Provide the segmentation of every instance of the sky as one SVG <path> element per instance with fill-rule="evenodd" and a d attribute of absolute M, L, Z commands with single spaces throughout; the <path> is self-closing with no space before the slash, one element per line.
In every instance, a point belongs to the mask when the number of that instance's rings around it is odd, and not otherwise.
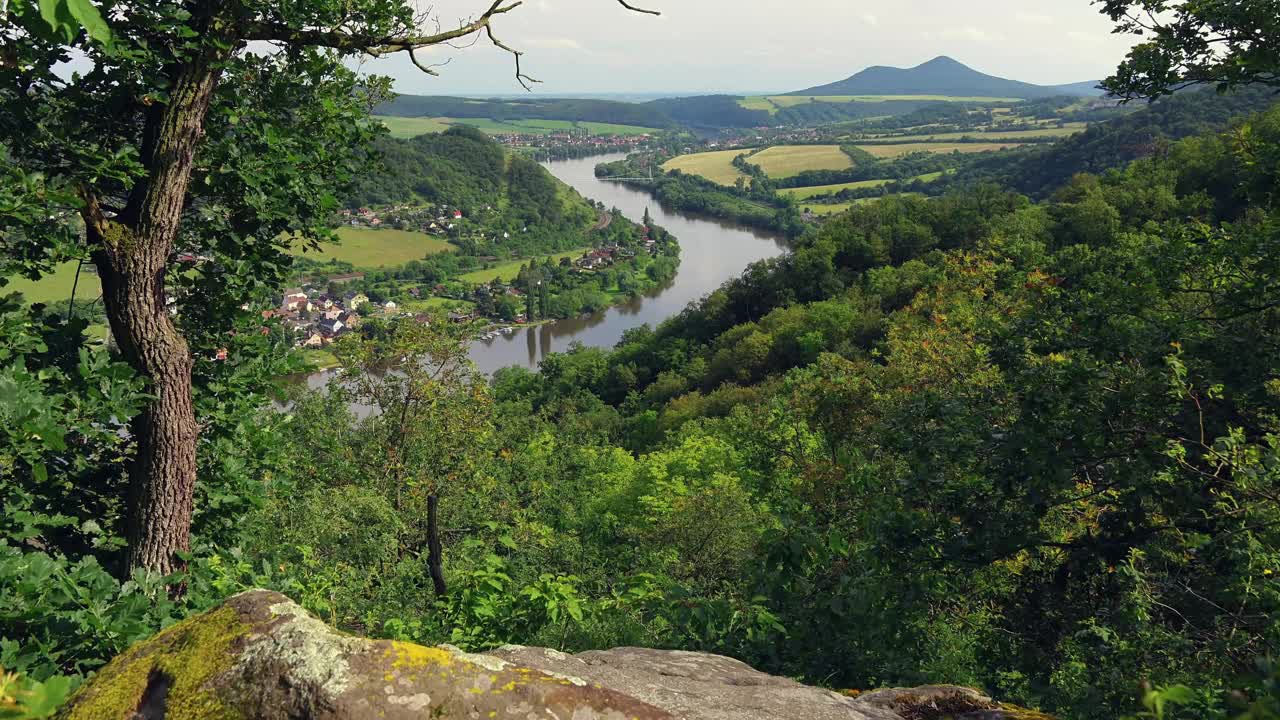
<path fill-rule="evenodd" d="M 912 66 L 946 54 L 983 72 L 1042 85 L 1101 79 L 1111 72 L 1135 39 L 1111 34 L 1111 24 L 1089 0 L 695 0 L 632 0 L 633 4 L 662 11 L 661 17 L 629 13 L 613 0 L 525 0 L 522 6 L 495 20 L 495 31 L 502 42 L 524 51 L 523 70 L 544 82 L 534 87 L 537 94 L 616 93 L 783 92 L 840 80 L 870 65 Z M 433 62 L 449 61 L 435 78 L 422 73 L 401 55 L 364 62 L 363 69 L 395 78 L 397 92 L 413 94 L 485 95 L 522 93 L 514 78 L 512 57 L 481 40 L 466 49 L 440 48 L 421 56 Z M 484 9 L 488 0 L 437 0 L 433 10 L 444 28 Z"/>

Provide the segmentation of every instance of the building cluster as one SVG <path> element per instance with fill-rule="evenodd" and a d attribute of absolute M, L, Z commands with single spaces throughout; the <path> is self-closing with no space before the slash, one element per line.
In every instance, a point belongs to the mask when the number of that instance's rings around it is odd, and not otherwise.
<path fill-rule="evenodd" d="M 629 149 L 650 139 L 650 135 L 599 135 L 565 131 L 545 134 L 515 133 L 496 135 L 494 139 L 506 146 L 529 148 L 544 148 L 577 147 L 598 149 L 604 151 L 616 151 Z"/>
<path fill-rule="evenodd" d="M 298 340 L 298 347 L 318 348 L 329 344 L 345 333 L 359 328 L 361 321 L 361 312 L 395 313 L 397 309 L 395 302 L 388 302 L 381 307 L 373 305 L 367 296 L 359 292 L 351 292 L 336 296 L 325 293 L 309 292 L 302 288 L 292 288 L 285 290 L 277 307 L 261 311 L 263 319 L 277 319 L 293 330 Z M 330 284 L 346 282 L 363 278 L 358 274 L 329 277 Z"/>
<path fill-rule="evenodd" d="M 340 214 L 342 223 L 350 226 L 376 228 L 392 227 L 408 230 L 416 230 L 435 235 L 445 235 L 464 219 L 464 212 L 459 208 L 445 204 L 435 205 L 416 205 L 400 204 L 374 209 L 363 207 L 356 209 L 343 209 Z M 489 206 L 485 206 L 485 211 L 490 210 Z"/>

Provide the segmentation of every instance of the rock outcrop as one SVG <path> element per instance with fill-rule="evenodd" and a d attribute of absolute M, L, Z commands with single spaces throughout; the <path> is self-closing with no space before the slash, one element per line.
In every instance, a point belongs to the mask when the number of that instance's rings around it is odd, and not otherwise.
<path fill-rule="evenodd" d="M 236 718 L 345 720 L 430 718 L 580 720 L 924 720 L 969 716 L 986 720 L 1015 717 L 974 691 L 947 686 L 877 691 L 855 698 L 761 673 L 734 659 L 702 653 L 626 648 L 570 655 L 546 649 L 508 646 L 487 654 L 469 654 L 448 646 L 432 648 L 406 643 L 359 638 L 336 632 L 279 593 L 259 590 L 236 595 L 218 608 L 175 625 L 115 658 L 72 698 L 59 717 L 75 720 L 183 720 Z"/>

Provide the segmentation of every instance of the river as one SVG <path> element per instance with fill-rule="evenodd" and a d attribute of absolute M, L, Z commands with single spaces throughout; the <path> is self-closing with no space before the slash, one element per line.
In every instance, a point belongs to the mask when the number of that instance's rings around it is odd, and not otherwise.
<path fill-rule="evenodd" d="M 586 197 L 620 209 L 627 218 L 639 222 L 647 207 L 654 222 L 675 235 L 681 247 L 681 262 L 676 277 L 665 286 L 600 313 L 524 328 L 473 343 L 469 355 L 478 368 L 487 374 L 512 365 L 536 369 L 540 361 L 550 353 L 566 351 L 574 341 L 587 346 L 614 347 L 625 331 L 646 324 L 655 326 L 742 272 L 753 262 L 779 255 L 788 250 L 781 235 L 730 222 L 664 209 L 651 195 L 616 182 L 596 179 L 593 168 L 599 163 L 622 159 L 625 155 L 617 154 L 542 163 L 551 173 Z M 330 371 L 309 376 L 306 381 L 313 388 L 325 385 L 333 375 Z"/>
<path fill-rule="evenodd" d="M 619 154 L 543 163 L 551 173 L 586 197 L 620 209 L 627 218 L 639 222 L 647 207 L 654 222 L 675 235 L 681 247 L 681 263 L 676 277 L 667 285 L 628 302 L 586 317 L 565 319 L 475 342 L 469 354 L 480 370 L 489 373 L 507 366 L 522 366 L 533 369 L 549 353 L 566 351 L 574 341 L 587 346 L 613 347 L 627 330 L 646 324 L 655 326 L 740 273 L 751 263 L 784 253 L 787 248 L 779 235 L 732 223 L 664 209 L 646 192 L 594 177 L 595 165 L 624 158 Z"/>

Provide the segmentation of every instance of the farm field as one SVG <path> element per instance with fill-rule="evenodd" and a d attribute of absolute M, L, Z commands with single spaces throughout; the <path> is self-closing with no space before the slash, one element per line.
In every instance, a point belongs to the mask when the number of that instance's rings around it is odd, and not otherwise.
<path fill-rule="evenodd" d="M 733 158 L 750 151 L 742 149 L 697 153 L 675 157 L 663 164 L 662 169 L 667 171 L 678 170 L 688 174 L 694 174 L 723 185 L 733 185 L 738 178 L 747 178 L 732 163 Z"/>
<path fill-rule="evenodd" d="M 805 204 L 801 205 L 801 210 L 807 210 L 816 215 L 825 217 L 843 212 L 855 206 L 876 202 L 882 199 L 878 197 L 876 198 L 864 198 L 842 203 L 823 204 L 819 203 Z M 884 197 L 891 197 L 919 196 L 920 193 L 902 193 Z"/>
<path fill-rule="evenodd" d="M 0 297 L 16 291 L 22 293 L 27 303 L 51 303 L 69 299 L 75 279 L 77 262 L 67 262 L 56 266 L 53 272 L 37 281 L 31 281 L 21 277 L 10 278 L 8 284 L 0 288 Z M 93 300 L 101 294 L 101 287 L 97 275 L 88 263 L 81 272 L 76 294 L 77 299 Z"/>
<path fill-rule="evenodd" d="M 449 125 L 435 118 L 417 117 L 375 116 L 383 125 L 387 127 L 393 137 L 400 138 L 409 138 L 428 133 L 441 132 L 448 129 Z"/>
<path fill-rule="evenodd" d="M 319 261 L 337 260 L 350 263 L 356 267 L 369 269 L 401 265 L 411 260 L 420 260 L 426 255 L 450 251 L 454 248 L 446 241 L 423 233 L 388 229 L 384 230 L 362 228 L 345 227 L 337 229 L 341 244 L 323 246 L 318 250 L 298 250 L 293 254 Z"/>
<path fill-rule="evenodd" d="M 980 138 L 995 141 L 1020 140 L 1031 138 L 1060 138 L 1070 136 L 1087 128 L 1087 123 L 1069 123 L 1064 127 L 1047 127 L 1036 129 L 1001 131 L 967 131 L 885 137 L 878 138 L 879 141 L 890 142 L 920 142 L 958 140 L 964 138 Z"/>
<path fill-rule="evenodd" d="M 478 284 L 490 282 L 495 279 L 501 279 L 505 281 L 510 281 L 518 276 L 520 268 L 529 263 L 530 258 L 497 265 L 491 268 L 476 271 L 459 276 L 459 280 Z M 562 258 L 574 258 L 579 257 L 590 248 L 580 248 L 573 250 L 549 256 L 543 256 L 536 258 L 540 261 L 548 257 L 554 262 L 558 262 Z"/>
<path fill-rule="evenodd" d="M 966 153 L 988 152 L 1008 148 L 1022 147 L 1023 143 L 1009 142 L 975 143 L 938 143 L 918 142 L 916 143 L 884 144 L 861 144 L 857 146 L 875 156 L 882 158 L 898 157 L 915 152 L 926 152 L 947 153 L 955 151 Z"/>
<path fill-rule="evenodd" d="M 780 178 L 793 176 L 807 170 L 841 170 L 852 166 L 852 160 L 836 145 L 800 145 L 796 146 L 779 146 L 771 147 L 749 157 L 747 161 L 758 166 L 770 177 Z"/>
<path fill-rule="evenodd" d="M 857 181 L 845 183 L 782 189 L 778 190 L 778 194 L 792 197 L 800 201 L 816 196 L 839 192 L 846 189 L 859 189 L 880 187 L 891 183 L 894 179 L 872 179 L 874 180 Z M 917 180 L 927 182 L 931 182 L 940 178 L 946 173 L 941 171 L 918 175 L 905 181 Z"/>
<path fill-rule="evenodd" d="M 816 186 L 779 189 L 777 194 L 792 197 L 798 200 L 803 200 L 814 196 L 840 192 L 846 189 L 859 189 L 880 187 L 893 181 L 890 179 L 871 180 Z"/>

